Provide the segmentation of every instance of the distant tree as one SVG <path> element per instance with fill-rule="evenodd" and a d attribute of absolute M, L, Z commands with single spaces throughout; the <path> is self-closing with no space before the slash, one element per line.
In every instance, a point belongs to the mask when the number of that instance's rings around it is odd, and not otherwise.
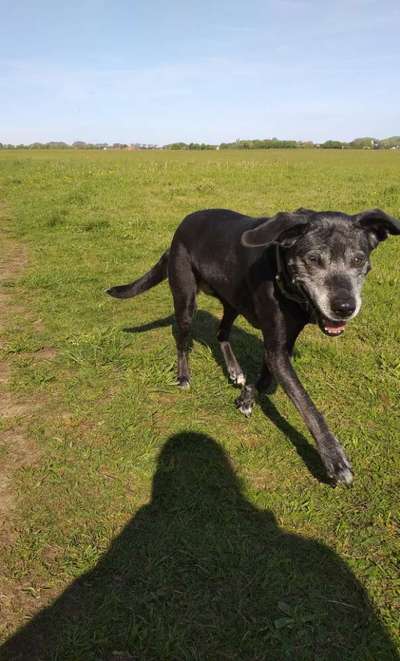
<path fill-rule="evenodd" d="M 364 137 L 360 138 L 357 138 L 350 142 L 350 146 L 353 148 L 360 149 L 369 149 L 374 148 L 375 143 L 378 142 L 375 138 L 371 137 Z"/>
<path fill-rule="evenodd" d="M 69 145 L 67 143 L 60 141 L 50 141 L 52 142 L 48 142 L 46 146 L 50 149 L 65 149 L 69 148 Z"/>
<path fill-rule="evenodd" d="M 400 148 L 400 136 L 393 136 L 380 140 L 378 145 L 382 148 L 386 148 L 390 149 L 395 148 Z"/>
<path fill-rule="evenodd" d="M 336 140 L 329 140 L 321 144 L 320 147 L 324 149 L 341 149 L 344 145 L 345 144 L 341 142 Z"/>
<path fill-rule="evenodd" d="M 168 144 L 163 147 L 164 149 L 177 150 L 184 150 L 188 149 L 188 145 L 186 143 L 182 142 L 176 142 L 178 143 L 174 143 Z"/>
<path fill-rule="evenodd" d="M 233 143 L 221 143 L 220 148 L 223 149 L 281 149 L 296 148 L 300 145 L 296 141 L 286 140 L 279 140 L 275 138 L 271 139 L 267 139 L 259 140 L 261 139 L 249 140 L 237 140 Z"/>

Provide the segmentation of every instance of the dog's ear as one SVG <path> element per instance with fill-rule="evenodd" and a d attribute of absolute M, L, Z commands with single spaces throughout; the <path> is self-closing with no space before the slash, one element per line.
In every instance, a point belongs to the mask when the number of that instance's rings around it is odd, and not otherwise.
<path fill-rule="evenodd" d="M 373 248 L 381 241 L 385 240 L 390 234 L 395 235 L 400 235 L 400 221 L 386 213 L 380 209 L 371 209 L 355 215 L 353 218 L 357 225 L 363 229 L 368 233 L 371 244 Z"/>
<path fill-rule="evenodd" d="M 257 247 L 266 246 L 273 243 L 278 243 L 285 247 L 289 247 L 294 244 L 299 237 L 306 232 L 309 221 L 302 209 L 300 213 L 295 212 L 293 213 L 280 212 L 254 229 L 245 231 L 241 237 L 241 243 L 246 247 Z"/>
<path fill-rule="evenodd" d="M 314 210 L 302 207 L 301 207 L 297 209 L 292 213 L 299 214 L 309 215 L 308 216 L 318 213 Z"/>

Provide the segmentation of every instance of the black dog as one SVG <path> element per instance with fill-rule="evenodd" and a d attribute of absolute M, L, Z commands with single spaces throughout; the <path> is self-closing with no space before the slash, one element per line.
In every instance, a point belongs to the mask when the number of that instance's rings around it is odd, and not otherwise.
<path fill-rule="evenodd" d="M 148 273 L 131 284 L 112 287 L 107 293 L 118 298 L 128 298 L 144 292 L 168 277 L 173 297 L 177 324 L 178 382 L 182 388 L 189 387 L 188 342 L 197 293 L 201 290 L 218 298 L 223 305 L 224 313 L 219 329 L 218 338 L 231 380 L 244 388 L 235 403 L 244 415 L 250 415 L 257 392 L 269 391 L 274 380 L 282 386 L 301 414 L 315 440 L 328 475 L 332 481 L 351 484 L 353 477 L 351 466 L 342 448 L 300 382 L 290 360 L 296 338 L 307 323 L 318 323 L 325 335 L 336 336 L 343 333 L 347 321 L 356 316 L 361 306 L 361 290 L 364 278 L 370 269 L 369 256 L 372 250 L 390 234 L 400 234 L 400 222 L 377 208 L 352 216 L 339 212 L 317 212 L 301 208 L 292 213 L 279 213 L 271 218 L 252 218 L 229 210 L 215 209 L 200 211 L 187 216 L 176 230 L 170 249 Z M 245 385 L 245 377 L 229 343 L 229 335 L 233 322 L 239 314 L 262 331 L 265 351 L 261 375 L 256 385 Z"/>

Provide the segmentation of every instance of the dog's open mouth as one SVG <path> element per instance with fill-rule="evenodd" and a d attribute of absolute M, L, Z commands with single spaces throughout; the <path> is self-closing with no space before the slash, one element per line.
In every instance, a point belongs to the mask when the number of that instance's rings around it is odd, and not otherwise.
<path fill-rule="evenodd" d="M 339 321 L 335 321 L 331 320 L 326 317 L 321 317 L 319 323 L 321 329 L 326 335 L 331 336 L 337 336 L 341 335 L 344 331 L 346 326 L 346 321 L 343 320 Z"/>

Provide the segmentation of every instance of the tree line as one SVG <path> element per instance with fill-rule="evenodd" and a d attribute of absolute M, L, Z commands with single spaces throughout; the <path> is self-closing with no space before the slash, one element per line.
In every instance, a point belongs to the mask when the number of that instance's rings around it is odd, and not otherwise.
<path fill-rule="evenodd" d="M 115 149 L 120 150 L 122 149 L 133 150 L 154 149 L 159 147 L 155 144 L 133 143 L 135 144 L 119 143 L 90 143 L 83 141 L 76 141 L 71 144 L 61 141 L 51 141 L 46 143 L 36 142 L 29 144 L 12 144 L 0 143 L 0 149 L 71 149 L 76 149 L 109 150 Z"/>
<path fill-rule="evenodd" d="M 400 136 L 393 136 L 381 140 L 371 137 L 357 138 L 349 142 L 330 140 L 320 143 L 309 141 L 281 140 L 276 138 L 246 140 L 241 138 L 233 142 L 225 142 L 218 144 L 177 142 L 159 146 L 154 144 L 136 143 L 88 143 L 84 141 L 76 141 L 71 144 L 62 141 L 40 142 L 35 142 L 31 144 L 5 144 L 0 142 L 0 149 L 81 149 L 104 150 L 138 150 L 153 149 L 176 150 L 207 150 L 240 149 L 346 149 L 400 149 Z"/>
<path fill-rule="evenodd" d="M 330 140 L 320 143 L 316 143 L 308 141 L 283 140 L 276 138 L 245 140 L 239 139 L 233 142 L 221 143 L 218 145 L 214 144 L 178 142 L 164 145 L 162 149 L 181 150 L 227 149 L 299 149 L 297 148 L 308 149 L 319 148 L 328 149 L 400 149 L 400 136 L 395 136 L 381 140 L 371 137 L 357 138 L 349 142 L 334 140 Z"/>

